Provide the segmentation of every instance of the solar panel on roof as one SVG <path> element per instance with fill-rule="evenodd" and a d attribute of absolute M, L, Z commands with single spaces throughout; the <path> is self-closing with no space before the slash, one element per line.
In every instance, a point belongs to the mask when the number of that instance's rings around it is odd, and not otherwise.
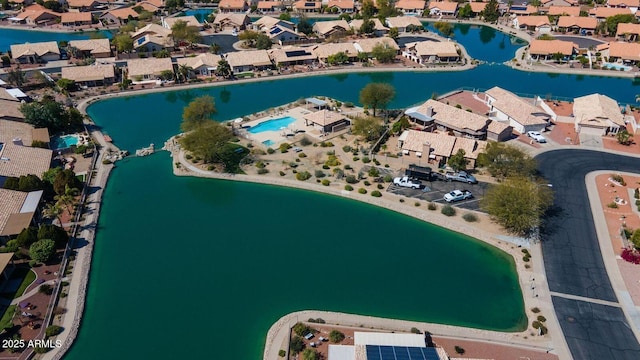
<path fill-rule="evenodd" d="M 305 5 L 305 7 L 313 7 L 315 6 L 315 2 L 306 2 Z"/>
<path fill-rule="evenodd" d="M 280 33 L 282 30 L 280 28 L 276 27 L 271 29 L 270 34 L 273 35 Z"/>
<path fill-rule="evenodd" d="M 389 346 L 367 345 L 366 348 L 367 360 L 440 360 L 435 348 L 408 347 L 400 346 Z"/>
<path fill-rule="evenodd" d="M 296 50 L 294 51 L 285 51 L 286 56 L 289 57 L 296 57 L 301 56 L 312 55 L 308 52 L 303 50 Z"/>

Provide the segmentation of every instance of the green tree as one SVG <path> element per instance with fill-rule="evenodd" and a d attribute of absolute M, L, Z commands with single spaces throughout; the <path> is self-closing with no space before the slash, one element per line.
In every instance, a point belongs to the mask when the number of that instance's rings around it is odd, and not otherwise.
<path fill-rule="evenodd" d="M 214 43 L 210 45 L 209 52 L 213 54 L 218 54 L 220 52 L 221 48 L 219 44 L 215 43 Z"/>
<path fill-rule="evenodd" d="M 70 91 L 74 89 L 75 89 L 75 81 L 70 79 L 60 78 L 56 83 L 57 86 L 62 90 L 66 92 Z"/>
<path fill-rule="evenodd" d="M 243 40 L 248 47 L 256 47 L 255 43 L 258 38 L 260 34 L 258 32 L 250 30 L 246 30 L 239 34 L 238 38 L 239 40 Z"/>
<path fill-rule="evenodd" d="M 169 12 L 169 13 L 173 13 L 175 9 L 176 10 L 184 7 L 185 3 L 185 0 L 166 0 L 165 5 L 165 6 Z"/>
<path fill-rule="evenodd" d="M 390 0 L 376 0 L 376 3 L 378 11 L 378 17 L 384 24 L 384 19 L 396 15 L 396 13 L 393 2 Z"/>
<path fill-rule="evenodd" d="M 124 33 L 122 33 L 115 35 L 112 41 L 112 42 L 115 47 L 117 53 L 128 53 L 132 51 L 133 49 L 133 40 L 128 34 Z"/>
<path fill-rule="evenodd" d="M 477 161 L 477 165 L 483 167 L 487 168 L 492 176 L 503 178 L 510 177 L 530 177 L 535 173 L 537 164 L 530 156 L 518 148 L 504 143 L 489 141 L 486 146 L 484 152 L 480 154 Z"/>
<path fill-rule="evenodd" d="M 453 33 L 453 26 L 448 22 L 439 21 L 434 23 L 434 28 L 436 28 L 442 35 L 446 37 L 450 37 Z"/>
<path fill-rule="evenodd" d="M 386 44 L 381 44 L 381 43 L 374 46 L 371 53 L 371 56 L 381 63 L 388 63 L 392 62 L 395 58 L 397 54 L 396 50 Z"/>
<path fill-rule="evenodd" d="M 34 243 L 38 240 L 38 229 L 30 226 L 30 227 L 23 229 L 20 233 L 16 238 L 17 245 L 25 249 L 30 247 Z"/>
<path fill-rule="evenodd" d="M 26 76 L 25 72 L 22 71 L 19 65 L 17 67 L 12 69 L 8 71 L 8 75 L 7 80 L 11 85 L 18 87 L 20 87 L 26 83 Z"/>
<path fill-rule="evenodd" d="M 305 35 L 309 35 L 313 33 L 313 27 L 312 25 L 306 17 L 307 16 L 300 16 L 299 21 L 297 27 L 298 32 L 304 33 Z"/>
<path fill-rule="evenodd" d="M 447 163 L 454 171 L 458 171 L 466 169 L 466 165 L 467 166 L 469 162 L 465 157 L 466 153 L 463 149 L 459 149 L 455 154 L 450 157 Z"/>
<path fill-rule="evenodd" d="M 29 254 L 32 259 L 40 263 L 46 263 L 55 253 L 55 242 L 50 239 L 43 239 L 35 242 L 29 248 Z"/>
<path fill-rule="evenodd" d="M 467 19 L 472 17 L 473 15 L 473 11 L 469 3 L 467 3 L 462 7 L 461 7 L 457 14 L 457 17 L 463 19 Z"/>
<path fill-rule="evenodd" d="M 349 57 L 343 52 L 338 52 L 338 53 L 331 55 L 330 54 L 327 58 L 327 63 L 330 65 L 337 65 L 344 64 L 349 62 Z"/>
<path fill-rule="evenodd" d="M 56 195 L 53 200 L 56 200 L 56 205 L 63 209 L 66 209 L 69 215 L 73 215 L 71 211 L 75 202 L 75 197 L 79 194 L 79 190 L 76 188 L 71 188 L 67 186 L 64 193 Z"/>
<path fill-rule="evenodd" d="M 185 42 L 192 44 L 200 42 L 203 39 L 200 35 L 198 27 L 189 25 L 186 21 L 179 20 L 175 22 L 171 29 L 171 35 L 175 42 L 178 47 L 180 43 Z"/>
<path fill-rule="evenodd" d="M 636 23 L 638 22 L 634 14 L 628 13 L 630 14 L 620 14 L 612 16 L 606 18 L 605 23 L 605 29 L 610 36 L 615 36 L 617 32 L 617 28 L 619 23 Z"/>
<path fill-rule="evenodd" d="M 492 23 L 498 20 L 498 19 L 500 15 L 499 10 L 499 6 L 497 0 L 489 0 L 489 1 L 482 12 L 482 14 L 484 21 Z"/>
<path fill-rule="evenodd" d="M 365 19 L 359 29 L 359 33 L 369 35 L 374 33 L 375 29 L 375 24 L 373 20 L 367 19 L 366 21 Z"/>
<path fill-rule="evenodd" d="M 301 322 L 299 322 L 295 324 L 292 329 L 296 335 L 300 336 L 304 336 L 312 331 L 310 327 L 307 325 Z"/>
<path fill-rule="evenodd" d="M 375 6 L 373 2 L 373 0 L 364 0 L 362 4 L 362 9 L 361 7 L 360 13 L 362 17 L 368 19 L 372 17 L 375 13 Z"/>
<path fill-rule="evenodd" d="M 344 340 L 345 336 L 344 333 L 341 332 L 337 330 L 332 330 L 329 334 L 329 340 L 333 343 L 338 343 Z"/>
<path fill-rule="evenodd" d="M 153 57 L 158 58 L 168 58 L 171 56 L 170 52 L 166 49 L 160 49 L 162 50 L 153 53 Z"/>
<path fill-rule="evenodd" d="M 225 59 L 221 59 L 220 61 L 219 59 L 218 65 L 215 72 L 217 76 L 218 75 L 224 77 L 225 79 L 231 77 L 232 74 L 232 70 L 229 63 Z"/>
<path fill-rule="evenodd" d="M 398 122 L 393 123 L 391 132 L 394 134 L 399 134 L 404 130 L 410 127 L 410 123 L 406 116 L 402 116 Z"/>
<path fill-rule="evenodd" d="M 204 95 L 193 100 L 184 108 L 182 118 L 183 120 L 181 126 L 182 131 L 187 132 L 202 126 L 212 120 L 211 116 L 216 113 L 215 101 L 214 98 L 208 95 Z"/>
<path fill-rule="evenodd" d="M 557 52 L 552 54 L 552 59 L 556 62 L 560 62 L 564 59 L 564 55 L 560 52 Z"/>
<path fill-rule="evenodd" d="M 291 16 L 290 12 L 286 11 L 279 15 L 279 19 L 282 20 L 289 21 L 291 20 Z"/>
<path fill-rule="evenodd" d="M 370 142 L 379 139 L 384 132 L 385 128 L 383 124 L 381 119 L 374 117 L 358 117 L 353 120 L 352 125 L 352 133 L 360 136 L 366 141 Z"/>
<path fill-rule="evenodd" d="M 619 143 L 623 145 L 630 145 L 632 137 L 632 135 L 624 128 L 623 128 L 616 134 L 616 138 Z"/>
<path fill-rule="evenodd" d="M 262 34 L 259 34 L 255 42 L 256 46 L 256 49 L 261 50 L 266 50 L 271 48 L 272 46 L 272 42 L 270 38 L 265 34 L 260 33 Z"/>
<path fill-rule="evenodd" d="M 302 355 L 302 360 L 320 360 L 320 355 L 315 349 L 309 348 L 307 348 L 303 350 Z"/>
<path fill-rule="evenodd" d="M 58 248 L 63 248 L 67 243 L 69 239 L 68 233 L 62 228 L 58 226 L 47 224 L 41 224 L 37 231 L 37 240 L 48 239 L 52 239 Z"/>
<path fill-rule="evenodd" d="M 399 32 L 397 27 L 393 27 L 389 29 L 389 31 L 388 36 L 393 39 L 396 40 L 399 36 Z"/>
<path fill-rule="evenodd" d="M 56 174 L 53 184 L 53 188 L 55 193 L 59 195 L 64 194 L 68 191 L 67 189 L 82 189 L 82 184 L 74 172 L 70 169 L 64 169 Z"/>
<path fill-rule="evenodd" d="M 4 182 L 3 187 L 5 189 L 18 191 L 19 189 L 19 178 L 17 177 L 7 177 Z"/>
<path fill-rule="evenodd" d="M 191 67 L 185 64 L 180 64 L 179 66 L 178 64 L 177 75 L 178 79 L 180 79 L 180 81 L 184 82 L 188 81 L 194 69 Z"/>
<path fill-rule="evenodd" d="M 301 337 L 296 335 L 291 339 L 290 344 L 290 350 L 293 354 L 297 354 L 303 350 L 305 346 L 304 342 Z"/>
<path fill-rule="evenodd" d="M 32 174 L 29 174 L 24 176 L 20 176 L 18 183 L 18 190 L 23 192 L 27 192 L 40 190 L 44 190 L 44 185 L 42 181 L 37 176 Z"/>
<path fill-rule="evenodd" d="M 68 114 L 63 105 L 49 98 L 44 98 L 42 101 L 38 102 L 25 103 L 20 106 L 20 110 L 25 118 L 25 122 L 30 124 L 37 128 L 48 128 L 50 132 L 54 133 L 58 131 L 63 130 L 69 125 L 69 119 Z"/>
<path fill-rule="evenodd" d="M 49 1 L 45 1 L 43 6 L 47 9 L 51 10 L 54 12 L 61 13 L 63 10 L 62 5 L 60 2 L 53 0 L 47 0 Z"/>
<path fill-rule="evenodd" d="M 361 103 L 373 109 L 373 116 L 375 116 L 377 108 L 384 109 L 388 105 L 395 96 L 395 90 L 392 85 L 385 83 L 369 83 L 361 90 L 359 98 Z"/>
<path fill-rule="evenodd" d="M 630 239 L 630 240 L 636 249 L 640 249 L 640 229 L 636 229 L 633 233 Z"/>
<path fill-rule="evenodd" d="M 231 131 L 228 127 L 213 121 L 209 121 L 206 125 L 202 125 L 196 128 L 182 137 L 180 141 L 181 145 L 188 151 L 194 154 L 193 155 L 201 157 L 207 163 L 224 163 L 228 155 L 226 144 L 234 137 Z"/>
<path fill-rule="evenodd" d="M 485 196 L 481 202 L 481 206 L 491 217 L 494 220 L 501 225 L 508 231 L 516 235 L 525 236 L 540 225 L 542 217 L 546 211 L 553 203 L 553 195 L 551 189 L 547 186 L 542 185 L 523 177 L 518 177 L 514 178 L 509 178 L 505 181 L 499 184 L 491 186 L 487 191 Z"/>

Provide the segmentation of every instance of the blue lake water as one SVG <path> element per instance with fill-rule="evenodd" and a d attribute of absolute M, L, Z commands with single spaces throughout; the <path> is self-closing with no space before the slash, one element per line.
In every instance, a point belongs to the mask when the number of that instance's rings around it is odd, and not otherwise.
<path fill-rule="evenodd" d="M 50 32 L 12 29 L 8 29 L 0 28 L 0 51 L 3 52 L 10 50 L 10 45 L 25 43 L 29 42 L 31 43 L 51 41 L 58 41 L 83 40 L 91 38 L 91 32 L 74 32 L 70 33 Z M 98 31 L 101 35 L 107 38 L 112 38 L 113 34 L 108 31 Z"/>

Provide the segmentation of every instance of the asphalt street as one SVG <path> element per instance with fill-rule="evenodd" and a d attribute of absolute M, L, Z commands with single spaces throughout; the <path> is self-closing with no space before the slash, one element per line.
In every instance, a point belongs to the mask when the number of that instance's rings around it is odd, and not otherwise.
<path fill-rule="evenodd" d="M 480 200 L 483 198 L 488 186 L 487 183 L 470 184 L 453 181 L 452 182 L 435 180 L 436 181 L 421 181 L 422 185 L 420 189 L 414 189 L 397 186 L 390 183 L 386 191 L 396 194 L 420 200 L 438 203 L 443 205 L 447 203 L 443 198 L 444 194 L 456 190 L 468 190 L 473 194 L 473 198 L 451 203 L 451 205 L 462 209 L 481 211 L 480 206 Z"/>
<path fill-rule="evenodd" d="M 604 265 L 586 190 L 585 177 L 587 173 L 598 170 L 638 172 L 640 168 L 640 159 L 612 154 L 586 150 L 554 150 L 536 156 L 541 174 L 553 187 L 555 196 L 554 205 L 541 230 L 542 248 L 546 274 L 550 290 L 554 292 L 614 302 L 618 302 Z M 640 359 L 640 346 L 623 314 L 620 308 L 594 304 L 587 301 L 570 300 L 553 297 L 554 307 L 574 359 Z"/>

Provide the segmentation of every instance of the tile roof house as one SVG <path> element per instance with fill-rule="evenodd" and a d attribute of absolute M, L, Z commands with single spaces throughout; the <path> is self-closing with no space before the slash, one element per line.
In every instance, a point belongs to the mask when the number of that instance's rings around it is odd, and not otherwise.
<path fill-rule="evenodd" d="M 617 60 L 621 60 L 627 62 L 633 62 L 640 61 L 640 43 L 618 42 L 609 42 L 609 62 L 616 62 Z"/>
<path fill-rule="evenodd" d="M 0 188 L 0 237 L 6 237 L 19 234 L 22 230 L 31 224 L 31 220 L 34 214 L 34 210 L 27 200 L 31 193 L 5 189 Z M 28 213 L 26 221 L 16 221 L 21 217 L 16 215 Z M 39 204 L 42 191 L 34 192 L 32 196 L 38 194 L 36 203 Z"/>
<path fill-rule="evenodd" d="M 329 133 L 341 130 L 350 125 L 351 123 L 350 119 L 349 119 L 342 114 L 324 109 L 318 111 L 304 116 L 305 124 L 306 126 L 312 125 L 318 130 L 323 133 Z"/>
<path fill-rule="evenodd" d="M 167 29 L 171 30 L 177 22 L 185 22 L 188 26 L 192 26 L 197 28 L 202 31 L 204 25 L 200 23 L 195 16 L 191 15 L 192 16 L 182 16 L 167 18 L 163 18 L 162 22 L 162 26 Z"/>
<path fill-rule="evenodd" d="M 448 132 L 452 132 L 457 136 L 468 137 L 478 139 L 485 139 L 488 125 L 491 121 L 487 116 L 483 116 L 454 107 L 435 100 L 430 99 L 418 107 L 408 109 L 405 113 L 411 118 L 428 119 L 432 119 L 431 123 L 422 121 L 422 124 L 428 127 L 433 125 L 440 130 Z M 418 114 L 422 116 L 416 116 Z"/>
<path fill-rule="evenodd" d="M 477 15 L 481 12 L 484 11 L 488 2 L 484 2 L 472 1 L 469 3 L 473 14 Z"/>
<path fill-rule="evenodd" d="M 538 12 L 538 8 L 534 6 L 530 5 L 527 5 L 523 7 L 519 5 L 515 6 L 510 7 L 510 13 L 519 16 L 530 16 L 537 13 Z"/>
<path fill-rule="evenodd" d="M 49 136 L 47 128 L 40 128 L 36 129 L 31 125 L 21 121 L 0 120 L 0 143 L 9 143 L 13 141 L 13 139 L 20 139 L 21 143 L 30 147 L 35 140 L 47 143 L 49 142 Z M 16 102 L 19 106 L 21 102 Z"/>
<path fill-rule="evenodd" d="M 48 42 L 32 43 L 18 44 L 10 46 L 12 58 L 15 61 L 24 64 L 32 64 L 50 61 L 60 60 L 60 51 L 57 42 L 53 41 Z"/>
<path fill-rule="evenodd" d="M 384 36 L 385 34 L 389 32 L 389 29 L 385 26 L 382 23 L 379 19 L 375 18 L 372 18 L 374 19 L 370 19 L 374 22 L 374 35 L 378 37 Z M 349 26 L 357 33 L 359 33 L 359 31 L 365 20 L 361 19 L 355 19 L 349 22 Z"/>
<path fill-rule="evenodd" d="M 607 2 L 607 6 L 614 8 L 636 8 L 640 7 L 640 0 L 608 0 Z"/>
<path fill-rule="evenodd" d="M 177 61 L 178 66 L 185 65 L 193 69 L 193 72 L 198 75 L 205 76 L 212 76 L 217 68 L 219 61 L 223 58 L 219 55 L 208 53 L 203 53 L 194 57 L 178 58 Z"/>
<path fill-rule="evenodd" d="M 589 16 L 594 17 L 600 22 L 605 21 L 609 17 L 617 15 L 630 14 L 634 14 L 630 8 L 618 8 L 600 7 L 596 7 L 589 10 Z"/>
<path fill-rule="evenodd" d="M 555 54 L 560 53 L 566 58 L 570 57 L 577 53 L 578 45 L 570 41 L 556 40 L 540 40 L 536 39 L 531 41 L 529 49 L 529 53 L 532 59 L 537 60 L 551 60 Z"/>
<path fill-rule="evenodd" d="M 573 107 L 573 113 L 575 121 L 575 128 L 578 133 L 584 132 L 596 135 L 605 135 L 609 133 L 617 133 L 619 129 L 625 127 L 624 116 L 621 111 L 620 107 L 616 101 L 604 95 L 598 94 L 593 94 L 576 98 L 575 97 Z"/>
<path fill-rule="evenodd" d="M 445 133 L 437 133 L 413 130 L 407 130 L 402 133 L 398 139 L 398 148 L 402 149 L 403 154 L 409 156 L 414 156 L 418 158 L 426 157 L 431 162 L 441 165 L 445 164 L 449 157 L 455 154 L 460 149 L 465 150 L 465 158 L 470 162 L 469 166 L 475 166 L 475 161 L 480 153 L 486 148 L 486 141 L 452 136 Z"/>
<path fill-rule="evenodd" d="M 22 141 L 9 141 L 4 143 L 0 153 L 0 178 L 5 177 L 18 177 L 32 174 L 42 178 L 42 174 L 49 169 L 53 153 L 50 149 L 37 148 L 21 145 Z"/>
<path fill-rule="evenodd" d="M 350 13 L 354 12 L 355 8 L 355 5 L 353 0 L 329 0 L 327 4 L 327 10 L 328 10 L 335 13 Z"/>
<path fill-rule="evenodd" d="M 320 62 L 326 63 L 329 56 L 334 55 L 341 52 L 347 55 L 350 61 L 356 61 L 358 53 L 353 43 L 325 43 L 314 46 L 311 51 L 315 54 Z"/>
<path fill-rule="evenodd" d="M 389 37 L 381 37 L 379 38 L 371 38 L 359 39 L 354 42 L 354 45 L 357 51 L 363 53 L 371 54 L 375 46 L 380 45 L 396 50 L 396 53 L 398 53 L 400 49 L 398 45 L 395 40 Z"/>
<path fill-rule="evenodd" d="M 152 52 L 161 50 L 167 48 L 171 48 L 175 45 L 171 36 L 171 31 L 159 25 L 151 23 L 138 30 L 138 31 L 131 35 L 133 41 L 134 49 L 138 50 L 142 48 Z"/>
<path fill-rule="evenodd" d="M 426 1 L 422 0 L 400 0 L 395 3 L 395 8 L 402 11 L 405 14 L 416 14 L 421 15 L 426 7 Z"/>
<path fill-rule="evenodd" d="M 386 19 L 386 24 L 389 28 L 393 28 L 393 27 L 397 28 L 399 33 L 411 31 L 412 27 L 414 29 L 422 29 L 423 25 L 418 18 L 411 16 L 403 16 L 401 17 L 391 17 Z"/>
<path fill-rule="evenodd" d="M 242 13 L 246 12 L 249 8 L 246 1 L 242 0 L 221 0 L 218 5 L 218 8 L 221 13 Z"/>
<path fill-rule="evenodd" d="M 258 1 L 257 8 L 260 12 L 265 13 L 269 13 L 279 11 L 283 6 L 283 2 L 279 1 Z"/>
<path fill-rule="evenodd" d="M 13 100 L 0 99 L 0 122 L 9 120 L 17 122 L 20 121 L 24 121 L 25 117 L 20 110 L 21 103 Z M 0 135 L 2 134 L 1 130 L 0 126 Z"/>
<path fill-rule="evenodd" d="M 512 136 L 513 127 L 508 124 L 508 123 L 492 120 L 489 124 L 487 128 L 487 140 L 498 141 L 505 141 L 509 140 Z"/>
<path fill-rule="evenodd" d="M 227 61 L 231 67 L 232 71 L 237 74 L 243 72 L 271 68 L 273 65 L 267 51 L 265 50 L 255 50 L 253 51 L 240 51 L 227 53 L 225 56 Z"/>
<path fill-rule="evenodd" d="M 130 7 L 123 7 L 106 12 L 99 18 L 108 25 L 118 24 L 121 25 L 128 23 L 129 19 L 137 20 L 139 16 L 137 12 Z"/>
<path fill-rule="evenodd" d="M 61 16 L 61 14 L 52 11 L 38 4 L 33 4 L 23 9 L 23 11 L 13 16 L 10 20 L 19 23 L 24 23 L 32 25 L 44 25 L 51 24 L 59 20 Z"/>
<path fill-rule="evenodd" d="M 281 48 L 268 50 L 269 55 L 274 64 L 278 66 L 285 66 L 298 65 L 311 64 L 317 60 L 317 56 L 313 53 L 310 47 L 300 47 L 288 46 Z"/>
<path fill-rule="evenodd" d="M 243 30 L 247 28 L 247 26 L 251 24 L 251 19 L 245 14 L 221 13 L 217 14 L 214 20 L 213 25 L 216 29 L 222 30 L 226 29 L 233 30 Z M 267 22 L 270 20 L 261 20 L 268 17 L 264 17 L 257 21 L 262 21 L 261 23 Z"/>
<path fill-rule="evenodd" d="M 331 36 L 335 34 L 345 33 L 350 30 L 349 24 L 344 20 L 333 20 L 329 21 L 319 21 L 313 24 L 313 31 L 318 35 L 326 38 Z"/>
<path fill-rule="evenodd" d="M 451 16 L 455 17 L 458 7 L 458 3 L 450 1 L 431 1 L 429 4 L 429 15 L 441 16 L 439 15 L 446 16 Z"/>
<path fill-rule="evenodd" d="M 513 21 L 513 26 L 516 28 L 528 30 L 535 31 L 539 33 L 550 33 L 552 29 L 551 24 L 548 17 L 544 16 L 533 15 L 531 16 L 517 16 Z"/>
<path fill-rule="evenodd" d="M 64 26 L 75 26 L 92 25 L 92 14 L 89 12 L 67 12 L 61 14 L 61 21 L 60 23 Z"/>
<path fill-rule="evenodd" d="M 553 16 L 562 16 L 562 15 L 579 17 L 580 15 L 580 11 L 581 11 L 580 7 L 574 6 L 550 6 L 547 14 Z"/>
<path fill-rule="evenodd" d="M 83 57 L 106 58 L 112 56 L 111 51 L 111 47 L 109 39 L 90 39 L 88 40 L 73 40 L 69 41 L 69 46 L 76 48 L 80 52 L 82 53 Z"/>
<path fill-rule="evenodd" d="M 485 92 L 485 100 L 489 108 L 489 117 L 493 120 L 504 122 L 508 121 L 510 126 L 516 131 L 523 134 L 529 131 L 543 131 L 549 123 L 551 116 L 542 109 L 536 105 L 543 100 L 538 98 L 534 100 L 525 100 L 508 91 L 498 87 L 494 87 Z"/>
<path fill-rule="evenodd" d="M 564 30 L 575 33 L 584 32 L 585 35 L 593 34 L 594 33 L 598 23 L 597 19 L 590 17 L 561 16 L 558 19 L 557 28 L 560 30 Z"/>
<path fill-rule="evenodd" d="M 259 31 L 266 31 L 276 25 L 288 28 L 292 30 L 295 28 L 295 24 L 293 22 L 279 19 L 271 16 L 264 16 L 259 19 L 255 21 L 251 24 L 253 29 Z"/>
<path fill-rule="evenodd" d="M 168 71 L 174 72 L 171 58 L 146 58 L 144 59 L 133 59 L 127 61 L 127 77 L 135 82 L 145 80 L 156 80 L 163 72 Z"/>
<path fill-rule="evenodd" d="M 305 34 L 296 32 L 288 27 L 284 27 L 280 25 L 275 25 L 270 28 L 265 30 L 266 35 L 270 38 L 272 42 L 282 45 L 294 43 L 307 38 Z"/>
<path fill-rule="evenodd" d="M 75 66 L 63 67 L 61 70 L 61 77 L 67 79 L 74 80 L 80 87 L 92 87 L 96 86 L 109 85 L 115 83 L 115 70 L 113 64 L 93 64 L 95 65 L 83 66 Z"/>
<path fill-rule="evenodd" d="M 454 42 L 446 41 L 421 41 L 417 42 L 407 43 L 402 53 L 403 56 L 412 60 L 420 64 L 450 62 L 460 62 L 460 56 L 458 53 L 458 48 Z"/>
<path fill-rule="evenodd" d="M 322 5 L 322 1 L 304 0 L 299 0 L 301 1 L 296 1 L 293 6 L 293 7 L 296 11 L 308 13 L 321 11 L 320 10 Z"/>
<path fill-rule="evenodd" d="M 541 3 L 542 5 L 550 7 L 551 6 L 577 6 L 579 5 L 578 0 L 542 0 Z"/>
<path fill-rule="evenodd" d="M 624 23 L 619 23 L 617 29 L 616 37 L 621 40 L 627 40 L 625 41 L 635 42 L 640 39 L 640 24 Z"/>

